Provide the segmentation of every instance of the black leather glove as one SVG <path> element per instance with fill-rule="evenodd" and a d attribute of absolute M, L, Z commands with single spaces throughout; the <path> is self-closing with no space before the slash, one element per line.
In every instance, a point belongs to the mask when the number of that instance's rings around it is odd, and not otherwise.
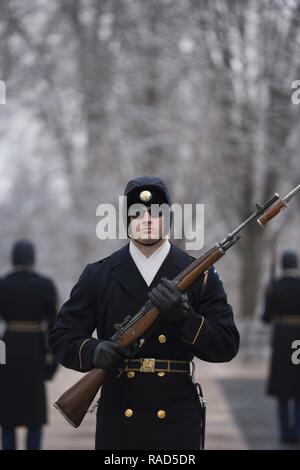
<path fill-rule="evenodd" d="M 130 350 L 112 341 L 106 340 L 99 343 L 96 347 L 94 351 L 93 358 L 93 363 L 94 367 L 98 368 L 111 370 L 120 368 L 124 359 L 131 357 L 132 354 Z"/>
<path fill-rule="evenodd" d="M 186 318 L 188 311 L 190 307 L 189 301 L 187 295 L 182 293 L 177 287 L 175 281 L 171 281 L 164 277 L 158 285 L 158 286 L 153 288 L 149 295 L 150 298 L 154 306 L 158 308 L 162 316 L 168 321 L 172 323 L 182 319 Z"/>

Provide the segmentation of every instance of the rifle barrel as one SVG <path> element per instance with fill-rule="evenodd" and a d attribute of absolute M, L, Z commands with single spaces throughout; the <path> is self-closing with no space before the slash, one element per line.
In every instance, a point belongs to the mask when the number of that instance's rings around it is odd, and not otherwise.
<path fill-rule="evenodd" d="M 300 184 L 297 186 L 284 197 L 283 200 L 286 204 L 287 203 L 300 191 Z"/>

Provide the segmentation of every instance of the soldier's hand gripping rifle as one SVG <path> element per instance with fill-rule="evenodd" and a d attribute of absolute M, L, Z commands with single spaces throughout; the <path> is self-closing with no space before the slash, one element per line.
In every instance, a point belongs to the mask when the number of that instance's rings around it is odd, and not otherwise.
<path fill-rule="evenodd" d="M 300 190 L 300 184 L 295 189 L 282 199 L 276 194 L 264 204 L 262 206 L 256 205 L 256 211 L 224 239 L 217 243 L 211 248 L 194 261 L 178 275 L 175 278 L 178 287 L 183 293 L 188 288 L 204 273 L 221 258 L 225 255 L 226 251 L 238 241 L 241 237 L 240 233 L 251 221 L 256 220 L 263 226 L 283 209 L 287 206 L 288 201 Z M 79 426 L 106 377 L 106 370 L 100 369 L 94 369 L 87 373 L 55 402 L 54 405 L 63 415 L 71 425 L 75 427 Z M 138 342 L 141 347 L 144 342 L 143 335 L 155 321 L 159 314 L 159 310 L 151 304 L 151 300 L 148 300 L 143 306 L 138 313 L 131 317 L 127 317 L 118 330 L 110 339 L 125 347 Z"/>

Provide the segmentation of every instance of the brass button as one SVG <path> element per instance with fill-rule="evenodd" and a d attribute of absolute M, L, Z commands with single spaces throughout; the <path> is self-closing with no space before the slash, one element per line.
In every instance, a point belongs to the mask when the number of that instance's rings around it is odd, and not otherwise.
<path fill-rule="evenodd" d="M 158 338 L 159 342 L 163 344 L 164 343 L 168 340 L 167 339 L 165 335 L 161 334 Z"/>
<path fill-rule="evenodd" d="M 158 372 L 157 374 L 160 378 L 161 377 L 165 376 L 165 372 L 161 371 L 162 372 Z"/>
<path fill-rule="evenodd" d="M 128 417 L 132 417 L 133 413 L 133 410 L 131 409 L 126 409 L 125 412 L 125 416 Z"/>
<path fill-rule="evenodd" d="M 147 202 L 152 198 L 152 194 L 151 192 L 147 190 L 142 190 L 144 191 L 140 192 L 139 196 L 141 200 L 141 201 L 146 202 Z"/>
<path fill-rule="evenodd" d="M 133 371 L 128 371 L 127 374 L 128 379 L 129 378 L 133 378 L 135 376 L 135 372 Z"/>
<path fill-rule="evenodd" d="M 160 410 L 157 412 L 157 416 L 161 419 L 164 419 L 166 417 L 166 413 L 165 410 Z"/>

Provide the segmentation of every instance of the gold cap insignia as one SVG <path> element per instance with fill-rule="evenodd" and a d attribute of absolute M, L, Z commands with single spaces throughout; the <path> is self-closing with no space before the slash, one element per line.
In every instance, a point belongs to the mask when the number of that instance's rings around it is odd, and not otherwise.
<path fill-rule="evenodd" d="M 151 192 L 147 190 L 143 190 L 139 195 L 140 199 L 144 202 L 148 202 L 152 197 L 152 193 Z"/>

